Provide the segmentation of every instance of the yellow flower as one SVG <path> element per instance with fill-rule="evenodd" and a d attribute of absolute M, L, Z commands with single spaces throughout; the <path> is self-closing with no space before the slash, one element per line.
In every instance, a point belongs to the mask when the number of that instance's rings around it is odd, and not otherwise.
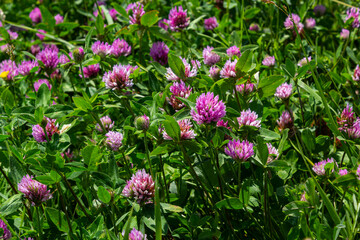
<path fill-rule="evenodd" d="M 7 78 L 7 77 L 9 73 L 9 71 L 4 71 L 0 73 L 0 77 L 3 78 Z"/>

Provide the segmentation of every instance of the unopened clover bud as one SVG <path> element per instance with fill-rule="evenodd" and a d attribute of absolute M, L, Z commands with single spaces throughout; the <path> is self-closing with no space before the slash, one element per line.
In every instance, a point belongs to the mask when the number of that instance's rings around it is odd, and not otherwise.
<path fill-rule="evenodd" d="M 142 130 L 147 131 L 149 129 L 150 121 L 149 117 L 148 117 L 144 114 L 145 115 L 135 118 L 135 126 L 138 130 Z"/>
<path fill-rule="evenodd" d="M 80 47 L 73 50 L 73 56 L 76 63 L 81 63 L 84 59 L 85 54 L 83 49 L 84 48 Z"/>

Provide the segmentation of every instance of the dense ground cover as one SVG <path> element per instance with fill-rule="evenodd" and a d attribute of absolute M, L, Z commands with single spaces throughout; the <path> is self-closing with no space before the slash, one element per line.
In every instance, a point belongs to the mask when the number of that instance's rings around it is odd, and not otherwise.
<path fill-rule="evenodd" d="M 232 0 L 192 1 L 100 1 L 88 0 L 66 1 L 38 1 L 8 0 L 0 6 L 0 130 L 0 239 L 306 239 L 357 239 L 359 230 L 360 194 L 359 140 L 360 136 L 359 80 L 359 3 L 355 1 L 238 1 Z"/>

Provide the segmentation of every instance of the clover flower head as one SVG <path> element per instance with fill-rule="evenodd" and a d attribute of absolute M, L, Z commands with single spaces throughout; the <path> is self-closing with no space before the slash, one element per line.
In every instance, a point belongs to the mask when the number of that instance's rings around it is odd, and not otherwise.
<path fill-rule="evenodd" d="M 294 27 L 294 22 L 296 26 L 297 24 L 297 28 L 299 28 L 298 25 L 299 24 L 301 20 L 299 16 L 296 14 L 292 13 L 291 15 L 287 17 L 284 23 L 285 28 L 288 29 L 293 29 Z"/>
<path fill-rule="evenodd" d="M 339 171 L 339 175 L 342 176 L 347 175 L 348 174 L 348 170 L 346 169 L 340 169 Z"/>
<path fill-rule="evenodd" d="M 185 74 L 184 72 L 185 78 L 186 79 L 181 79 L 177 76 L 175 74 L 171 69 L 172 68 L 167 68 L 167 72 L 165 75 L 166 79 L 170 81 L 177 81 L 181 80 L 185 81 L 187 78 L 191 78 L 196 76 L 197 75 L 197 71 L 200 66 L 200 63 L 197 61 L 191 61 L 191 65 L 187 62 L 185 58 L 180 57 L 184 65 L 185 69 Z"/>
<path fill-rule="evenodd" d="M 117 15 L 119 14 L 116 9 L 112 9 L 108 11 L 110 12 L 109 13 L 111 17 L 113 20 L 114 21 L 118 20 L 117 19 Z"/>
<path fill-rule="evenodd" d="M 122 192 L 122 195 L 129 198 L 136 200 L 138 204 L 144 204 L 151 203 L 154 196 L 155 190 L 155 184 L 151 176 L 147 173 L 146 173 L 145 169 L 137 170 L 136 174 L 133 174 L 130 180 L 127 181 L 127 183 Z"/>
<path fill-rule="evenodd" d="M 86 67 L 83 67 L 84 78 L 89 78 L 97 76 L 100 70 L 100 65 L 98 64 L 92 64 L 94 65 L 90 65 Z M 82 77 L 82 75 L 79 76 Z"/>
<path fill-rule="evenodd" d="M 136 117 L 134 122 L 136 129 L 146 131 L 149 129 L 150 125 L 150 119 L 145 113 L 144 115 L 137 117 Z"/>
<path fill-rule="evenodd" d="M 105 135 L 107 138 L 105 142 L 106 142 L 107 146 L 111 148 L 111 150 L 115 151 L 115 152 L 119 150 L 119 149 L 122 145 L 123 135 L 119 132 L 110 131 L 106 134 Z"/>
<path fill-rule="evenodd" d="M 191 119 L 185 119 L 177 121 L 179 125 L 181 133 L 180 138 L 181 140 L 194 139 L 196 135 L 193 129 L 192 128 L 192 124 L 190 120 Z M 163 131 L 163 138 L 166 140 L 174 140 L 165 132 L 167 131 Z"/>
<path fill-rule="evenodd" d="M 228 59 L 223 67 L 220 72 L 220 77 L 223 78 L 231 78 L 236 77 L 236 69 L 237 59 L 236 59 L 232 62 L 230 58 L 229 61 Z"/>
<path fill-rule="evenodd" d="M 142 3 L 138 2 L 134 3 L 132 3 L 127 6 L 126 10 L 129 15 L 130 20 L 130 24 L 140 24 L 141 17 L 145 14 L 144 7 Z"/>
<path fill-rule="evenodd" d="M 180 7 L 175 7 L 170 10 L 169 17 L 168 15 L 170 29 L 173 31 L 178 31 L 184 29 L 189 26 L 190 22 L 190 17 L 187 17 L 187 10 L 184 11 L 181 5 Z"/>
<path fill-rule="evenodd" d="M 305 26 L 307 29 L 311 29 L 315 28 L 316 24 L 316 20 L 313 18 L 307 18 L 305 21 Z"/>
<path fill-rule="evenodd" d="M 34 88 L 35 92 L 37 92 L 42 84 L 46 84 L 48 87 L 50 91 L 52 88 L 52 86 L 47 79 L 39 79 L 38 81 L 34 82 Z"/>
<path fill-rule="evenodd" d="M 348 39 L 350 34 L 350 31 L 344 28 L 343 28 L 340 34 L 340 39 L 344 39 L 342 40 L 347 39 Z"/>
<path fill-rule="evenodd" d="M 254 144 L 252 143 L 250 143 L 246 140 L 240 142 L 240 140 L 232 140 L 228 142 L 227 146 L 225 146 L 224 150 L 227 155 L 231 157 L 236 161 L 241 162 L 243 162 L 247 160 L 254 155 L 254 151 L 253 148 Z"/>
<path fill-rule="evenodd" d="M 250 111 L 252 110 L 251 109 L 245 110 L 242 111 L 240 117 L 237 118 L 240 127 L 243 126 L 253 126 L 257 128 L 260 128 L 261 126 L 261 120 L 256 120 L 258 119 L 258 115 L 254 111 Z"/>
<path fill-rule="evenodd" d="M 106 131 L 108 131 L 112 129 L 114 125 L 115 121 L 114 123 L 109 116 L 105 116 L 101 118 L 100 119 L 100 120 L 102 124 Z M 97 131 L 102 132 L 103 132 L 103 130 L 99 124 L 96 124 L 96 127 L 95 127 Z"/>
<path fill-rule="evenodd" d="M 253 92 L 255 87 L 256 86 L 252 83 L 245 83 L 247 84 L 236 85 L 236 91 L 238 91 L 241 95 L 245 95 L 244 96 L 249 94 Z"/>
<path fill-rule="evenodd" d="M 112 55 L 116 57 L 122 56 L 126 56 L 130 55 L 131 51 L 131 46 L 123 39 L 116 39 L 111 46 L 111 55 Z"/>
<path fill-rule="evenodd" d="M 44 50 L 40 51 L 36 56 L 36 58 L 44 63 L 45 69 L 48 73 L 48 71 L 50 72 L 54 71 L 57 66 L 59 62 L 58 53 L 58 51 L 57 51 L 51 47 L 47 46 Z"/>
<path fill-rule="evenodd" d="M 42 17 L 40 9 L 38 7 L 34 8 L 30 13 L 29 16 L 33 23 L 40 23 L 42 21 Z"/>
<path fill-rule="evenodd" d="M 238 47 L 234 45 L 234 46 L 229 47 L 226 52 L 229 57 L 232 58 L 233 56 L 237 56 L 239 57 L 241 56 L 241 52 L 239 48 Z"/>
<path fill-rule="evenodd" d="M 0 235 L 0 239 L 2 239 L 6 240 L 11 239 L 12 235 L 9 229 L 8 228 L 6 223 L 1 219 L 0 220 L 0 228 L 4 229 L 3 230 L 3 233 L 1 237 Z"/>
<path fill-rule="evenodd" d="M 120 90 L 133 86 L 133 83 L 131 78 L 130 80 L 131 69 L 127 66 L 119 64 L 113 67 L 112 71 L 110 71 L 104 74 L 103 78 L 103 82 L 105 82 L 106 88 L 114 90 Z"/>
<path fill-rule="evenodd" d="M 208 76 L 214 80 L 218 80 L 220 77 L 220 72 L 221 70 L 216 66 L 211 66 L 209 70 L 209 74 Z"/>
<path fill-rule="evenodd" d="M 15 62 L 9 59 L 10 60 L 5 60 L 0 63 L 0 73 L 7 72 L 9 72 L 8 73 L 5 80 L 13 80 L 15 76 L 17 76 L 19 72 L 18 73 L 18 68 Z"/>
<path fill-rule="evenodd" d="M 180 100 L 176 97 L 186 98 L 187 99 L 190 95 L 192 91 L 192 89 L 190 86 L 186 86 L 186 84 L 182 81 L 180 79 L 180 82 L 174 82 L 172 86 L 171 85 L 169 90 L 173 94 L 170 96 L 169 103 L 175 110 L 179 110 L 185 106 L 185 104 Z"/>
<path fill-rule="evenodd" d="M 353 18 L 354 19 L 352 23 L 352 27 L 355 28 L 359 28 L 360 24 L 359 18 L 360 14 L 360 9 L 358 8 L 353 7 L 347 10 L 347 15 L 345 19 L 345 22 L 351 18 Z"/>
<path fill-rule="evenodd" d="M 251 23 L 249 27 L 249 30 L 252 31 L 256 32 L 259 31 L 260 28 L 258 24 L 256 23 Z"/>
<path fill-rule="evenodd" d="M 59 14 L 57 14 L 54 18 L 56 22 L 56 24 L 58 24 L 63 23 L 64 19 L 64 17 Z"/>
<path fill-rule="evenodd" d="M 37 61 L 33 60 L 28 60 L 30 61 L 22 61 L 18 68 L 18 70 L 19 74 L 24 75 L 22 76 L 29 75 L 31 70 L 35 67 L 39 66 Z M 39 71 L 38 69 L 37 74 Z"/>
<path fill-rule="evenodd" d="M 275 96 L 282 99 L 287 99 L 291 96 L 292 90 L 292 84 L 284 83 L 283 84 L 279 86 L 276 90 L 275 94 L 273 95 Z"/>
<path fill-rule="evenodd" d="M 31 202 L 32 206 L 38 206 L 44 202 L 52 198 L 52 193 L 51 195 L 50 190 L 47 190 L 47 186 L 33 179 L 33 176 L 32 176 L 27 175 L 23 177 L 21 181 L 18 185 L 18 190 L 25 195 L 26 198 Z"/>
<path fill-rule="evenodd" d="M 196 105 L 195 109 L 192 109 L 190 113 L 194 121 L 196 121 L 199 125 L 204 123 L 208 124 L 212 122 L 216 122 L 218 121 L 226 115 L 226 109 L 225 105 L 222 100 L 219 100 L 219 96 L 214 97 L 214 93 L 210 92 L 206 93 L 204 93 L 199 96 L 196 101 Z"/>
<path fill-rule="evenodd" d="M 220 61 L 220 56 L 212 51 L 215 48 L 208 46 L 203 50 L 203 54 L 204 62 L 205 64 L 211 66 L 215 64 Z"/>
<path fill-rule="evenodd" d="M 218 28 L 218 23 L 216 17 L 211 17 L 209 18 L 204 20 L 204 26 L 206 30 L 210 31 L 216 28 L 217 26 Z"/>
<path fill-rule="evenodd" d="M 353 80 L 355 81 L 359 81 L 360 79 L 360 69 L 359 65 L 357 65 L 354 71 L 354 73 L 352 77 Z"/>
<path fill-rule="evenodd" d="M 168 62 L 168 57 L 169 49 L 167 45 L 163 42 L 160 41 L 158 42 L 153 43 L 152 47 L 150 50 L 150 55 L 154 61 L 159 63 L 162 65 L 166 65 Z"/>
<path fill-rule="evenodd" d="M 169 22 L 170 24 L 169 20 L 165 19 L 163 19 L 159 21 L 158 24 L 159 27 L 162 28 L 167 31 L 169 27 Z"/>
<path fill-rule="evenodd" d="M 104 57 L 110 54 L 112 49 L 111 45 L 109 45 L 106 41 L 105 43 L 100 41 L 95 41 L 97 42 L 94 42 L 91 48 L 94 54 L 101 56 L 99 57 Z"/>
<path fill-rule="evenodd" d="M 56 120 L 57 119 L 51 119 L 45 116 L 44 121 L 46 124 L 45 128 L 48 139 L 49 139 L 50 142 L 52 137 L 55 133 L 59 133 L 58 124 L 55 124 Z M 43 128 L 39 125 L 34 125 L 32 128 L 32 134 L 34 138 L 37 142 L 47 142 L 47 139 Z"/>
<path fill-rule="evenodd" d="M 309 62 L 310 64 L 311 60 L 311 56 L 310 55 L 307 59 L 306 57 L 300 60 L 297 65 L 300 67 L 306 66 L 305 65 Z"/>
<path fill-rule="evenodd" d="M 263 59 L 262 64 L 265 66 L 271 67 L 275 65 L 275 57 L 273 56 L 267 56 Z"/>
<path fill-rule="evenodd" d="M 285 110 L 277 121 L 279 127 L 278 127 L 280 131 L 281 131 L 287 128 L 292 128 L 293 124 L 293 122 L 290 112 L 286 111 Z"/>
<path fill-rule="evenodd" d="M 278 150 L 274 147 L 273 147 L 271 143 L 266 143 L 268 150 L 269 154 L 268 156 L 267 163 L 269 163 L 273 161 L 278 159 L 279 154 Z"/>
<path fill-rule="evenodd" d="M 329 163 L 334 163 L 334 159 L 333 158 L 329 158 L 326 160 L 324 160 L 314 164 L 312 168 L 312 169 L 318 176 L 322 176 L 326 174 L 325 165 Z M 335 169 L 332 169 L 332 173 L 334 170 Z"/>

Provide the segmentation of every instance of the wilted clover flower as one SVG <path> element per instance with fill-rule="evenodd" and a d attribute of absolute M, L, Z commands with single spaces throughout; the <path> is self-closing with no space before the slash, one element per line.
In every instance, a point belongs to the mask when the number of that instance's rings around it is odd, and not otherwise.
<path fill-rule="evenodd" d="M 220 61 L 220 56 L 212 51 L 215 48 L 208 46 L 203 50 L 203 54 L 204 62 L 205 64 L 211 66 L 215 64 Z"/>
<path fill-rule="evenodd" d="M 194 139 L 196 135 L 193 129 L 190 128 L 192 128 L 192 124 L 190 120 L 191 119 L 185 119 L 177 121 L 179 125 L 181 133 L 180 138 L 181 140 Z M 163 138 L 166 140 L 174 140 L 165 132 L 167 131 L 163 131 Z"/>
<path fill-rule="evenodd" d="M 296 14 L 292 13 L 291 15 L 287 17 L 284 23 L 285 28 L 288 29 L 294 29 L 294 22 L 297 27 L 298 28 L 299 28 L 298 24 L 299 24 L 301 20 L 299 16 Z"/>
<path fill-rule="evenodd" d="M 127 6 L 126 10 L 129 15 L 130 20 L 130 24 L 140 24 L 141 17 L 145 14 L 144 7 L 142 3 L 138 2 L 134 3 L 132 3 Z"/>
<path fill-rule="evenodd" d="M 116 57 L 124 56 L 128 56 L 131 52 L 131 46 L 123 39 L 116 39 L 111 46 L 111 55 L 112 55 Z"/>
<path fill-rule="evenodd" d="M 275 57 L 273 56 L 266 56 L 262 62 L 263 65 L 266 66 L 271 67 L 275 65 Z"/>
<path fill-rule="evenodd" d="M 235 160 L 241 162 L 243 162 L 247 160 L 254 155 L 253 144 L 254 143 L 250 143 L 246 140 L 240 142 L 240 140 L 232 140 L 228 142 L 227 146 L 225 146 L 224 150 L 227 155 L 231 157 Z"/>
<path fill-rule="evenodd" d="M 249 30 L 251 31 L 255 31 L 255 32 L 259 31 L 259 25 L 256 23 L 252 23 L 251 25 L 250 23 Z"/>
<path fill-rule="evenodd" d="M 175 110 L 179 110 L 185 106 L 185 104 L 180 100 L 176 97 L 187 98 L 190 96 L 192 89 L 190 86 L 186 86 L 186 84 L 182 81 L 180 79 L 180 82 L 174 82 L 172 86 L 171 85 L 169 90 L 173 94 L 170 96 L 169 103 Z"/>
<path fill-rule="evenodd" d="M 100 41 L 95 41 L 97 42 L 94 42 L 91 48 L 94 54 L 98 55 L 103 58 L 111 53 L 111 45 L 109 45 L 106 41 L 105 43 Z"/>
<path fill-rule="evenodd" d="M 117 15 L 119 14 L 116 9 L 111 9 L 110 11 L 109 9 L 109 14 L 114 21 L 118 20 L 117 19 Z"/>
<path fill-rule="evenodd" d="M 189 26 L 190 21 L 190 17 L 187 17 L 187 10 L 184 11 L 181 5 L 180 7 L 175 7 L 170 10 L 169 17 L 169 24 L 170 28 L 172 31 L 176 31 L 184 29 Z"/>
<path fill-rule="evenodd" d="M 218 121 L 226 115 L 225 104 L 220 100 L 219 102 L 219 96 L 214 97 L 214 93 L 210 92 L 206 93 L 204 93 L 199 96 L 196 101 L 196 105 L 195 109 L 197 110 L 192 109 L 190 113 L 194 121 L 196 121 L 199 125 L 205 123 L 209 124 L 209 123 Z"/>
<path fill-rule="evenodd" d="M 168 62 L 168 55 L 169 49 L 167 45 L 163 42 L 160 41 L 158 42 L 153 43 L 152 47 L 150 50 L 150 55 L 154 61 L 159 63 L 162 65 L 166 65 Z"/>
<path fill-rule="evenodd" d="M 260 128 L 261 126 L 261 120 L 256 120 L 258 119 L 258 115 L 254 111 L 250 111 L 252 110 L 251 109 L 245 110 L 242 111 L 240 117 L 237 118 L 240 127 L 243 126 L 253 126 L 257 128 Z"/>
<path fill-rule="evenodd" d="M 347 11 L 347 15 L 345 19 L 345 22 L 351 18 L 353 18 L 354 19 L 352 23 L 352 27 L 355 28 L 359 28 L 360 24 L 359 20 L 360 12 L 359 8 L 351 7 L 353 8 L 348 9 Z"/>
<path fill-rule="evenodd" d="M 102 124 L 105 129 L 106 130 L 108 131 L 112 129 L 114 125 L 115 121 L 114 123 L 109 116 L 105 116 L 101 118 L 100 119 L 100 120 Z M 97 131 L 102 132 L 103 132 L 103 130 L 99 124 L 96 124 L 96 127 L 95 127 Z"/>
<path fill-rule="evenodd" d="M 348 39 L 350 34 L 350 31 L 346 29 L 342 29 L 341 33 L 340 34 L 340 39 L 344 39 L 342 40 L 347 39 Z"/>
<path fill-rule="evenodd" d="M 136 128 L 139 130 L 147 131 L 149 129 L 150 125 L 150 118 L 144 114 L 143 116 L 137 117 L 135 119 L 134 123 Z"/>
<path fill-rule="evenodd" d="M 0 74 L 4 72 L 8 72 L 6 78 L 6 80 L 13 80 L 16 75 L 17 77 L 18 73 L 18 68 L 15 62 L 11 60 L 5 60 L 0 63 Z"/>
<path fill-rule="evenodd" d="M 155 190 L 155 184 L 152 178 L 149 174 L 146 173 L 145 169 L 137 170 L 136 174 L 133 174 L 130 180 L 127 181 L 127 183 L 122 192 L 122 195 L 126 197 L 131 198 L 137 201 L 137 203 L 141 204 L 142 203 L 151 203 L 154 196 Z"/>
<path fill-rule="evenodd" d="M 311 56 L 310 55 L 307 59 L 306 57 L 300 60 L 297 65 L 300 67 L 306 66 L 305 65 L 309 62 L 310 64 L 311 60 Z"/>
<path fill-rule="evenodd" d="M 39 66 L 37 61 L 33 60 L 28 60 L 30 61 L 22 61 L 18 68 L 18 70 L 19 74 L 24 75 L 22 76 L 29 75 L 31 70 L 35 67 Z"/>
<path fill-rule="evenodd" d="M 279 130 L 281 131 L 287 128 L 292 128 L 293 124 L 293 121 L 291 115 L 288 111 L 284 111 L 280 117 L 277 121 Z"/>
<path fill-rule="evenodd" d="M 32 206 L 38 206 L 44 202 L 52 198 L 52 193 L 51 195 L 50 190 L 47 190 L 47 186 L 35 180 L 33 180 L 33 176 L 31 176 L 27 175 L 23 177 L 21 181 L 18 185 L 18 190 L 24 194 L 27 199 L 31 202 Z"/>
<path fill-rule="evenodd" d="M 109 131 L 105 136 L 107 137 L 106 141 L 105 141 L 108 147 L 109 147 L 114 151 L 118 151 L 119 149 L 122 145 L 123 135 L 119 132 Z"/>
<path fill-rule="evenodd" d="M 357 65 L 354 71 L 354 73 L 352 77 L 353 80 L 355 81 L 359 81 L 360 79 L 360 70 L 359 65 Z"/>
<path fill-rule="evenodd" d="M 81 47 L 77 47 L 79 48 L 75 48 L 72 53 L 72 55 L 76 63 L 80 63 L 84 60 L 85 56 L 85 53 L 83 48 Z"/>
<path fill-rule="evenodd" d="M 33 23 L 40 23 L 42 21 L 42 17 L 40 9 L 38 7 L 34 8 L 30 13 L 29 16 Z"/>
<path fill-rule="evenodd" d="M 45 117 L 43 121 L 46 125 L 45 128 L 48 139 L 49 139 L 50 142 L 52 137 L 55 133 L 59 133 L 58 124 L 55 125 L 56 119 L 51 119 L 47 117 Z M 43 128 L 39 125 L 34 125 L 32 128 L 32 134 L 34 138 L 37 142 L 47 142 L 47 139 Z"/>
<path fill-rule="evenodd" d="M 133 86 L 133 83 L 131 78 L 130 80 L 130 75 L 132 71 L 132 70 L 131 66 L 125 66 L 120 64 L 114 66 L 112 71 L 110 71 L 104 74 L 103 78 L 103 82 L 105 82 L 106 88 L 114 90 L 120 90 Z"/>
<path fill-rule="evenodd" d="M 230 58 L 229 61 L 228 59 L 223 67 L 220 72 L 220 77 L 223 78 L 231 78 L 236 77 L 236 69 L 237 59 L 236 59 L 232 62 Z"/>
<path fill-rule="evenodd" d="M 52 87 L 52 86 L 47 79 L 39 79 L 38 81 L 34 82 L 34 88 L 35 92 L 37 92 L 42 84 L 46 84 L 48 87 L 50 91 Z"/>
<path fill-rule="evenodd" d="M 274 160 L 278 159 L 279 154 L 277 149 L 274 147 L 273 147 L 271 143 L 266 143 L 268 150 L 269 154 L 268 156 L 267 163 L 269 163 L 273 161 Z"/>
<path fill-rule="evenodd" d="M 188 78 L 195 77 L 197 74 L 197 70 L 200 66 L 200 64 L 196 61 L 191 61 L 192 67 L 191 66 L 186 60 L 185 58 L 180 57 L 184 65 L 185 69 L 185 79 L 181 79 L 185 81 Z M 165 74 L 166 78 L 170 81 L 179 81 L 180 79 L 178 76 L 175 75 L 171 69 L 172 68 L 165 68 L 167 69 L 167 73 Z"/>
<path fill-rule="evenodd" d="M 349 174 L 348 173 L 347 169 L 340 169 L 339 171 L 339 175 L 342 176 Z"/>
<path fill-rule="evenodd" d="M 287 99 L 291 96 L 292 90 L 292 84 L 284 83 L 283 84 L 279 86 L 276 90 L 275 94 L 273 95 L 275 96 L 282 99 Z"/>
<path fill-rule="evenodd" d="M 0 220 L 0 228 L 3 229 L 3 233 L 0 237 L 0 239 L 8 240 L 9 239 L 13 236 L 12 235 L 9 229 L 8 228 L 6 223 L 1 219 Z"/>
<path fill-rule="evenodd" d="M 318 16 L 322 16 L 324 15 L 326 11 L 326 7 L 323 5 L 318 5 L 314 7 L 314 14 Z"/>
<path fill-rule="evenodd" d="M 312 168 L 313 171 L 319 176 L 325 175 L 326 174 L 325 165 L 329 163 L 334 163 L 334 159 L 333 158 L 329 158 L 326 160 L 324 160 L 314 164 Z M 332 173 L 334 170 L 335 169 L 332 169 Z"/>
<path fill-rule="evenodd" d="M 247 84 L 236 85 L 236 92 L 237 90 L 240 94 L 244 95 L 247 95 L 254 91 L 255 85 L 252 83 L 245 83 Z"/>
<path fill-rule="evenodd" d="M 216 28 L 217 26 L 218 28 L 218 23 L 216 17 L 211 17 L 209 18 L 204 20 L 204 26 L 206 30 L 212 30 Z"/>
<path fill-rule="evenodd" d="M 44 63 L 46 73 L 47 72 L 53 72 L 57 66 L 59 62 L 58 53 L 59 52 L 55 50 L 50 47 L 46 47 L 45 49 L 39 52 L 36 56 L 36 58 Z"/>
<path fill-rule="evenodd" d="M 58 24 L 63 23 L 64 19 L 64 17 L 59 14 L 57 14 L 54 18 L 56 22 L 56 24 Z"/>
<path fill-rule="evenodd" d="M 308 29 L 313 29 L 316 25 L 316 20 L 312 18 L 307 18 L 305 21 L 305 27 Z"/>
<path fill-rule="evenodd" d="M 216 66 L 211 66 L 209 70 L 209 77 L 213 79 L 214 80 L 218 80 L 220 76 L 220 69 Z"/>
<path fill-rule="evenodd" d="M 226 52 L 229 57 L 232 58 L 233 56 L 237 56 L 240 57 L 241 55 L 240 49 L 236 46 L 235 45 L 230 47 L 229 47 Z"/>
<path fill-rule="evenodd" d="M 169 20 L 165 19 L 163 19 L 158 22 L 158 26 L 162 28 L 167 31 L 169 27 Z"/>
<path fill-rule="evenodd" d="M 83 71 L 85 79 L 86 78 L 90 78 L 98 75 L 98 74 L 100 70 L 100 65 L 98 64 L 93 64 L 95 65 L 90 65 L 86 67 L 83 67 Z M 82 77 L 81 74 L 80 77 Z"/>

